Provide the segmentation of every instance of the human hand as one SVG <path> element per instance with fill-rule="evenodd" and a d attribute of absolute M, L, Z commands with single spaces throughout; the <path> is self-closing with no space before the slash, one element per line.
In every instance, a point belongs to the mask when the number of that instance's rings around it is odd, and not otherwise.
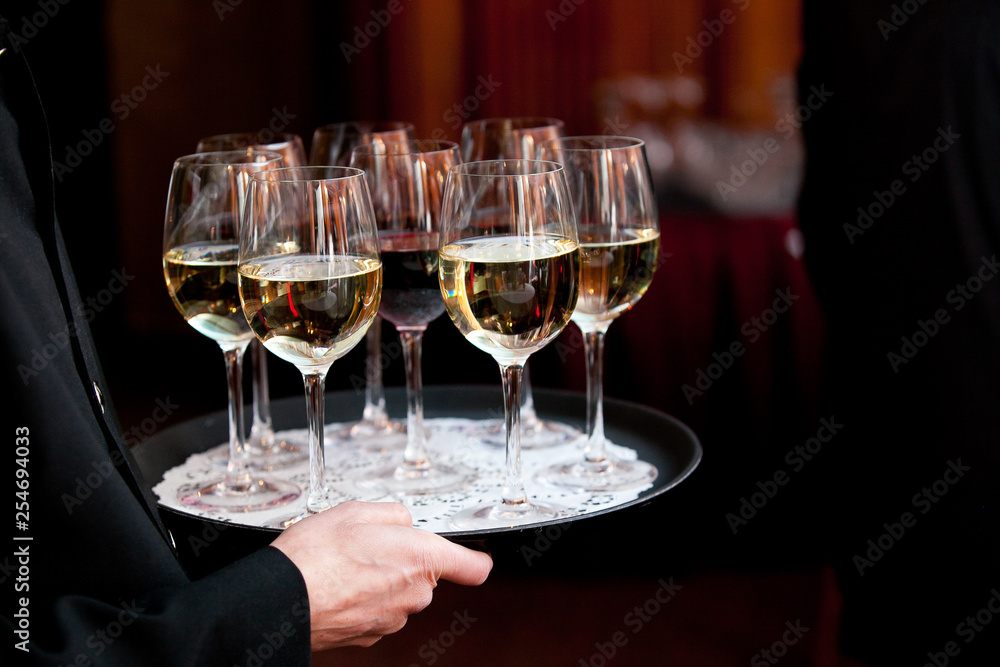
<path fill-rule="evenodd" d="M 492 567 L 491 556 L 455 544 L 433 533 L 413 528 L 410 512 L 402 504 L 348 502 L 298 522 L 285 530 L 271 545 L 282 551 L 299 568 L 306 583 L 310 608 L 312 651 L 318 651 L 349 645 L 370 646 L 383 636 L 397 631 L 405 625 L 408 616 L 430 605 L 433 590 L 440 578 L 464 585 L 478 585 L 484 582 Z"/>

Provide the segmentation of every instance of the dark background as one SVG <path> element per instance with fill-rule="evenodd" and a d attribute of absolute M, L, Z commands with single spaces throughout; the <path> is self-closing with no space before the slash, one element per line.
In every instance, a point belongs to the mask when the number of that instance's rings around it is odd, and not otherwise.
<path fill-rule="evenodd" d="M 833 665 L 837 592 L 816 548 L 817 514 L 807 491 L 816 472 L 808 465 L 735 536 L 725 518 L 778 470 L 790 470 L 784 456 L 820 427 L 818 407 L 824 324 L 800 259 L 801 245 L 788 193 L 797 187 L 798 136 L 778 132 L 799 52 L 798 3 L 680 2 L 403 0 L 366 45 L 358 33 L 387 11 L 388 3 L 231 2 L 105 3 L 51 0 L 3 10 L 21 36 L 48 114 L 55 162 L 68 167 L 55 182 L 58 212 L 83 296 L 104 297 L 116 270 L 129 279 L 125 289 L 102 304 L 92 323 L 119 416 L 126 431 L 149 417 L 160 399 L 179 406 L 164 426 L 225 407 L 223 367 L 218 348 L 185 325 L 168 299 L 160 267 L 163 212 L 172 161 L 210 134 L 271 128 L 298 133 L 307 144 L 318 124 L 357 119 L 411 120 L 421 137 L 459 138 L 454 105 L 474 106 L 467 116 L 550 115 L 566 120 L 568 134 L 621 133 L 647 138 L 661 202 L 662 257 L 653 285 L 639 305 L 611 328 L 606 349 L 606 394 L 669 412 L 688 423 L 701 438 L 706 457 L 693 478 L 649 507 L 563 535 L 532 567 L 504 559 L 481 592 L 443 586 L 436 603 L 402 632 L 369 650 L 348 652 L 348 664 L 430 664 L 427 643 L 449 628 L 453 613 L 468 610 L 480 620 L 437 657 L 436 664 L 578 664 L 587 661 L 621 629 L 624 613 L 648 600 L 670 576 L 685 588 L 615 655 L 616 664 L 744 665 L 799 619 L 811 629 L 781 664 Z M 438 320 L 425 335 L 424 384 L 498 383 L 495 362 L 465 342 L 448 320 Z M 584 372 L 575 328 L 531 360 L 535 386 L 583 390 Z M 781 150 L 741 192 L 742 208 L 719 198 L 717 184 L 766 136 L 780 140 Z M 683 392 L 736 340 L 748 348 L 702 395 L 690 398 Z M 799 299 L 752 342 L 745 329 L 787 288 Z M 363 353 L 358 349 L 333 366 L 327 389 L 349 389 L 362 372 Z M 271 361 L 272 396 L 298 396 L 302 380 L 293 367 Z M 403 367 L 398 361 L 385 370 L 387 386 L 402 385 Z M 501 84 L 483 99 L 474 98 L 484 79 Z M 365 44 L 347 60 L 343 44 Z"/>

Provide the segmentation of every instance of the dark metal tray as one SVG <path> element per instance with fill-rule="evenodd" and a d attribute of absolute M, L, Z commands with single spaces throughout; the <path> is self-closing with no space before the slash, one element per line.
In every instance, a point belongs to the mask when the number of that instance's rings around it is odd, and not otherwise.
<path fill-rule="evenodd" d="M 547 523 L 474 531 L 440 533 L 445 537 L 461 543 L 481 544 L 495 537 L 537 530 L 551 525 L 582 521 L 646 504 L 680 483 L 694 471 L 702 458 L 702 449 L 696 435 L 680 421 L 661 412 L 636 404 L 608 398 L 604 407 L 606 435 L 615 443 L 635 450 L 640 458 L 655 465 L 659 474 L 653 485 L 633 500 L 604 509 Z M 228 426 L 226 412 L 220 411 L 164 429 L 139 444 L 133 451 L 146 479 L 155 484 L 167 470 L 183 463 L 191 454 L 203 451 L 226 440 Z M 276 530 L 210 520 L 161 506 L 167 523 L 174 533 L 180 553 L 192 551 L 201 556 L 199 546 L 218 542 L 221 534 L 227 543 L 236 543 L 236 552 L 267 544 L 277 534 Z M 502 399 L 499 387 L 448 385 L 425 387 L 424 392 L 426 418 L 448 417 L 476 419 L 498 418 Z M 536 389 L 533 394 L 539 416 L 584 428 L 585 396 L 572 392 Z M 325 422 L 347 422 L 359 418 L 363 405 L 363 394 L 359 392 L 327 392 Z M 275 430 L 302 428 L 305 423 L 305 398 L 296 396 L 271 402 Z M 405 391 L 401 388 L 387 388 L 386 398 L 389 414 L 399 418 L 405 414 Z M 227 550 L 212 547 L 217 554 Z M 244 549 L 237 544 L 246 542 Z"/>

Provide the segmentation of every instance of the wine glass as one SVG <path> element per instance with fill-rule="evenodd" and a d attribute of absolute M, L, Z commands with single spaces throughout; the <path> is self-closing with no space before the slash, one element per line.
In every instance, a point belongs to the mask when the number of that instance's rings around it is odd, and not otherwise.
<path fill-rule="evenodd" d="M 463 125 L 461 137 L 461 148 L 462 158 L 465 162 L 500 159 L 534 159 L 537 147 L 543 141 L 554 139 L 564 135 L 564 122 L 558 119 L 546 117 L 499 117 L 470 121 Z"/>
<path fill-rule="evenodd" d="M 608 450 L 604 433 L 602 371 L 605 334 L 611 322 L 633 307 L 650 285 L 657 262 L 660 238 L 656 206 L 643 141 L 634 138 L 613 136 L 581 136 L 543 142 L 538 157 L 558 162 L 564 166 L 576 210 L 582 259 L 580 298 L 572 318 L 583 334 L 587 368 L 587 434 L 583 459 L 554 465 L 541 471 L 537 478 L 546 482 L 578 490 L 604 492 L 651 484 L 657 475 L 656 467 L 640 460 L 628 461 L 615 458 Z"/>
<path fill-rule="evenodd" d="M 354 148 L 371 144 L 382 145 L 389 142 L 409 141 L 415 139 L 414 127 L 411 123 L 402 121 L 348 121 L 320 126 L 314 131 L 310 151 L 309 164 L 317 166 L 348 166 Z"/>
<path fill-rule="evenodd" d="M 306 458 L 308 452 L 283 433 L 281 438 L 275 433 L 271 415 L 267 356 L 259 341 L 254 338 L 250 346 L 252 367 L 252 418 L 250 434 L 247 438 L 247 446 L 250 457 L 250 465 L 258 469 L 269 470 L 294 464 Z M 301 138 L 293 133 L 274 133 L 268 130 L 256 132 L 226 133 L 203 138 L 197 144 L 197 152 L 233 150 L 250 148 L 280 153 L 283 167 L 304 166 L 305 152 Z"/>
<path fill-rule="evenodd" d="M 558 119 L 547 117 L 495 117 L 468 122 L 462 127 L 461 146 L 463 162 L 503 159 L 533 159 L 538 146 L 542 142 L 564 136 L 564 122 Z M 523 402 L 521 409 L 522 445 L 523 449 L 537 449 L 561 444 L 580 437 L 580 431 L 569 425 L 539 418 L 534 407 L 530 375 L 526 365 L 522 390 Z M 506 439 L 501 422 L 487 427 L 480 438 L 488 444 L 504 446 Z"/>
<path fill-rule="evenodd" d="M 365 389 L 365 401 L 361 420 L 337 434 L 339 438 L 347 440 L 358 440 L 366 444 L 366 448 L 386 450 L 406 442 L 401 433 L 406 429 L 402 423 L 389 420 L 385 404 L 381 357 L 382 353 L 382 318 L 378 316 L 366 336 Z M 354 147 L 372 145 L 382 148 L 388 142 L 415 140 L 414 126 L 410 123 L 402 121 L 349 121 L 320 126 L 314 131 L 310 152 L 310 164 L 319 166 L 326 165 L 348 166 Z"/>
<path fill-rule="evenodd" d="M 523 367 L 529 356 L 555 338 L 568 323 L 578 298 L 580 257 L 574 215 L 562 167 L 552 162 L 508 160 L 465 163 L 452 167 L 447 177 L 441 223 L 440 284 L 449 316 L 467 340 L 494 357 L 500 366 L 504 397 L 506 445 L 506 475 L 500 502 L 464 509 L 452 518 L 452 524 L 461 531 L 534 523 L 560 517 L 565 509 L 528 500 L 521 478 L 520 415 Z"/>
<path fill-rule="evenodd" d="M 204 509 L 234 512 L 258 510 L 287 503 L 301 495 L 298 486 L 253 475 L 248 468 L 248 456 L 243 431 L 241 368 L 243 354 L 253 335 L 241 311 L 236 279 L 238 224 L 251 174 L 267 172 L 280 165 L 279 154 L 246 149 L 240 151 L 203 153 L 181 157 L 175 161 L 170 182 L 164 228 L 163 265 L 167 287 L 173 302 L 188 323 L 201 333 L 217 342 L 225 355 L 229 394 L 229 455 L 225 476 L 205 483 L 188 484 L 179 489 L 178 497 L 183 504 Z"/>
<path fill-rule="evenodd" d="M 239 241 L 239 294 L 247 322 L 268 351 L 293 364 L 302 374 L 306 392 L 309 439 L 309 487 L 305 512 L 316 513 L 332 506 L 325 481 L 323 414 L 325 378 L 332 364 L 360 342 L 376 315 L 381 291 L 382 272 L 378 249 L 378 238 L 364 171 L 343 167 L 307 167 L 270 170 L 252 178 Z"/>
<path fill-rule="evenodd" d="M 256 132 L 229 133 L 210 136 L 199 140 L 197 152 L 202 152 L 251 148 L 279 153 L 282 157 L 284 167 L 300 167 L 306 164 L 306 156 L 303 141 L 297 134 L 286 132 L 275 133 L 267 130 Z"/>
<path fill-rule="evenodd" d="M 392 494 L 444 493 L 463 487 L 476 477 L 475 470 L 461 465 L 447 466 L 431 460 L 428 452 L 423 417 L 421 363 L 422 337 L 429 323 L 445 312 L 438 279 L 439 220 L 445 179 L 450 168 L 460 162 L 458 146 L 455 142 L 409 141 L 356 147 L 352 153 L 351 166 L 365 170 L 378 228 L 384 282 L 379 315 L 394 325 L 401 339 L 406 373 L 407 413 L 406 431 L 407 437 L 402 463 L 379 468 L 361 477 L 358 484 Z"/>

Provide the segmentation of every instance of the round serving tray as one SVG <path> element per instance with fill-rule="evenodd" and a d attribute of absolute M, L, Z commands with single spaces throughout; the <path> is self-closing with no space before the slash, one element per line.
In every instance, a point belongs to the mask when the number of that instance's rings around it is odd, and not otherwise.
<path fill-rule="evenodd" d="M 686 425 L 671 416 L 644 406 L 608 398 L 604 406 L 606 436 L 615 444 L 635 450 L 639 458 L 656 466 L 658 475 L 654 483 L 631 500 L 578 515 L 550 522 L 473 531 L 447 531 L 438 533 L 457 542 L 480 544 L 491 538 L 541 529 L 551 525 L 577 522 L 643 505 L 676 486 L 693 472 L 701 460 L 702 450 L 697 437 Z M 146 479 L 155 484 L 169 470 L 184 463 L 190 455 L 207 450 L 228 439 L 227 414 L 221 411 L 163 429 L 139 444 L 133 451 Z M 161 504 L 165 522 L 175 535 L 179 552 L 192 551 L 197 557 L 211 545 L 214 552 L 223 552 L 213 544 L 222 534 L 227 542 L 246 542 L 244 550 L 268 543 L 279 531 L 240 523 L 238 514 L 225 522 L 190 514 Z M 425 418 L 494 419 L 501 415 L 502 397 L 499 387 L 448 385 L 425 387 L 424 392 Z M 539 416 L 583 428 L 586 410 L 585 397 L 579 393 L 535 388 L 533 395 Z M 363 407 L 363 392 L 327 392 L 325 422 L 349 422 L 357 418 Z M 305 398 L 296 396 L 272 401 L 272 414 L 275 430 L 302 428 L 305 423 Z M 405 415 L 405 391 L 401 388 L 387 388 L 386 397 L 388 412 L 395 417 Z"/>

